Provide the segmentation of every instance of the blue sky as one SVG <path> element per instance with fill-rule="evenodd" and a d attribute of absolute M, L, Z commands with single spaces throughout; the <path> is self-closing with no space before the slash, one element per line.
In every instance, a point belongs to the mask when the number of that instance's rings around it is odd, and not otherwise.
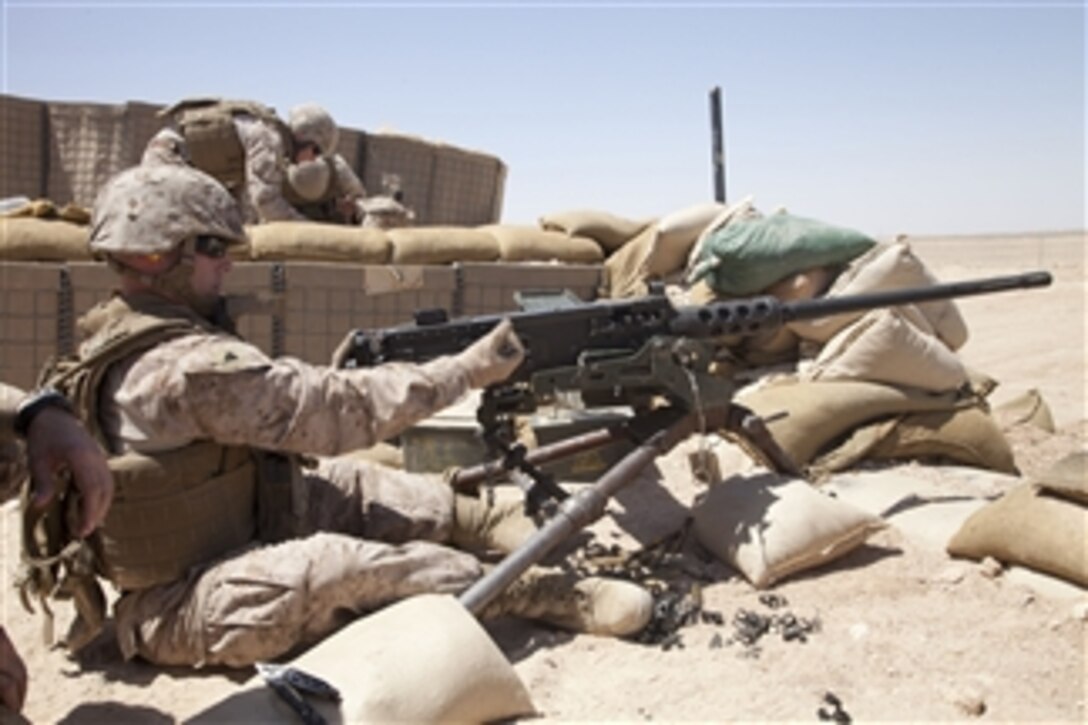
<path fill-rule="evenodd" d="M 708 91 L 719 85 L 724 99 L 728 199 L 751 195 L 765 212 L 778 207 L 876 235 L 1044 231 L 1085 228 L 1085 11 L 1084 2 L 950 2 L 452 3 L 64 2 L 2 0 L 2 86 L 5 93 L 48 100 L 168 103 L 185 96 L 209 94 L 261 100 L 284 113 L 298 102 L 319 101 L 344 125 L 371 131 L 388 128 L 494 154 L 508 165 L 503 221 L 532 222 L 542 214 L 574 208 L 600 209 L 627 217 L 649 217 L 713 198 Z"/>

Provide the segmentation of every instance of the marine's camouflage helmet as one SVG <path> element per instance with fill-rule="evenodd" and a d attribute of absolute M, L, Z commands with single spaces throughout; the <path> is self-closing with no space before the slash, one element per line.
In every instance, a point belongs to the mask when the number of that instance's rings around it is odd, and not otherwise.
<path fill-rule="evenodd" d="M 130 168 L 112 177 L 99 192 L 95 202 L 91 222 L 90 247 L 93 252 L 135 254 L 154 254 L 167 252 L 188 239 L 200 235 L 210 235 L 236 243 L 245 243 L 246 237 L 239 205 L 226 189 L 212 177 L 192 167 L 160 164 Z"/>
<path fill-rule="evenodd" d="M 311 103 L 307 103 L 296 106 L 289 111 L 288 124 L 297 141 L 304 143 L 308 142 L 316 144 L 324 155 L 332 154 L 336 149 L 338 138 L 338 129 L 330 114 L 321 106 Z"/>

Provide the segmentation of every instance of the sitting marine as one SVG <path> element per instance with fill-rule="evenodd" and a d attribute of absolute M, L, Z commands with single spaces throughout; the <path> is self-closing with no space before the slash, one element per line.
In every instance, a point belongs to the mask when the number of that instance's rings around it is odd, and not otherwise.
<path fill-rule="evenodd" d="M 418 593 L 460 593 L 484 574 L 479 554 L 511 552 L 537 530 L 518 502 L 495 504 L 455 493 L 439 476 L 407 473 L 343 454 L 375 445 L 450 404 L 469 390 L 501 382 L 520 364 L 525 351 L 508 321 L 462 352 L 421 364 L 393 363 L 354 371 L 314 365 L 289 357 L 272 358 L 235 335 L 221 308 L 221 289 L 232 265 L 227 249 L 246 240 L 236 200 L 211 176 L 186 165 L 154 164 L 127 169 L 106 183 L 94 206 L 90 245 L 118 273 L 118 292 L 83 316 L 78 357 L 55 364 L 50 382 L 66 394 L 106 450 L 117 489 L 102 527 L 67 556 L 94 566 L 61 568 L 49 551 L 31 552 L 30 590 L 42 589 L 67 573 L 81 611 L 67 644 L 77 649 L 100 630 L 105 608 L 94 577 L 105 577 L 121 592 L 112 610 L 122 653 L 166 665 L 245 665 L 276 658 L 329 635 L 351 619 Z M 518 615 L 581 632 L 624 636 L 638 632 L 650 619 L 653 599 L 646 590 L 632 583 L 533 567 L 488 606 L 481 616 Z"/>

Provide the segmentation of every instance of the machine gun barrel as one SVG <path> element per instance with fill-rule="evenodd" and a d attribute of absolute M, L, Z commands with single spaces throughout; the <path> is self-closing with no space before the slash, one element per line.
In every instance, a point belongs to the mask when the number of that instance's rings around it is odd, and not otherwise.
<path fill-rule="evenodd" d="M 1019 289 L 1048 286 L 1052 282 L 1051 274 L 1042 271 L 1023 274 L 940 284 L 915 289 L 893 290 L 843 297 L 821 298 L 783 304 L 783 321 L 806 320 L 879 307 L 886 307 L 1000 292 Z"/>
<path fill-rule="evenodd" d="M 694 337 L 749 336 L 776 329 L 789 322 L 828 317 L 839 314 L 902 305 L 1049 285 L 1053 279 L 1047 271 L 1037 271 L 1024 274 L 938 284 L 922 287 L 891 290 L 855 295 L 783 302 L 771 296 L 713 302 L 705 305 L 678 308 L 670 326 L 670 332 L 676 335 Z"/>

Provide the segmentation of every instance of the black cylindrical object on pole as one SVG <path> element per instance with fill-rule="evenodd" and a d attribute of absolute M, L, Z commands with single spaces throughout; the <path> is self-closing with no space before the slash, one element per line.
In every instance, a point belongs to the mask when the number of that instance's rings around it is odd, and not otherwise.
<path fill-rule="evenodd" d="M 715 86 L 710 92 L 710 106 L 712 141 L 712 163 L 714 187 L 714 198 L 717 202 L 725 203 L 726 199 L 724 151 L 722 124 L 721 97 L 720 87 Z"/>

